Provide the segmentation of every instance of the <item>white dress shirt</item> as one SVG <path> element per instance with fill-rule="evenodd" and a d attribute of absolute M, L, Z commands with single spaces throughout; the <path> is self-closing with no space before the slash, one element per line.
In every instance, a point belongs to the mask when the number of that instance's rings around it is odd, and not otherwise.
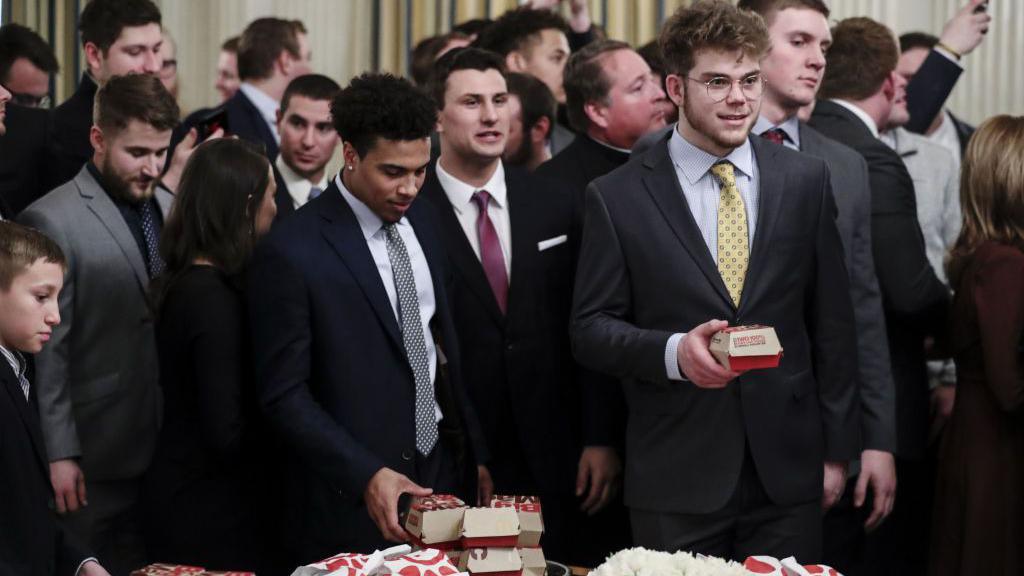
<path fill-rule="evenodd" d="M 398 232 L 406 247 L 414 277 L 420 309 L 420 316 L 427 353 L 431 385 L 435 382 L 437 366 L 437 351 L 433 336 L 429 325 L 436 311 L 436 303 L 431 273 L 424 253 L 413 228 L 407 218 L 403 217 L 397 224 Z M 386 250 L 386 234 L 384 230 L 384 223 L 369 207 L 347 190 L 339 174 L 334 180 L 344 199 L 353 210 L 387 294 L 397 323 L 401 327 L 398 297 L 391 262 Z M 435 400 L 435 417 L 439 423 L 443 415 Z"/>
<path fill-rule="evenodd" d="M 278 144 L 280 144 L 280 137 L 277 127 L 277 112 L 280 106 L 279 102 L 250 83 L 242 82 L 239 88 L 249 100 L 253 103 L 268 126 Z"/>
<path fill-rule="evenodd" d="M 950 151 L 954 158 L 957 174 L 962 160 L 962 151 L 959 137 L 954 120 L 947 109 L 942 111 L 943 119 L 940 125 L 935 132 L 927 136 L 928 139 L 942 146 Z"/>
<path fill-rule="evenodd" d="M 477 224 L 479 213 L 477 205 L 472 198 L 477 191 L 485 189 L 492 199 L 488 204 L 487 212 L 496 231 L 503 255 L 507 276 L 511 282 L 511 227 L 508 204 L 507 190 L 503 165 L 500 161 L 490 179 L 482 187 L 474 187 L 457 179 L 446 171 L 439 160 L 436 165 L 438 179 L 450 202 L 457 218 L 476 256 L 480 260 L 480 245 Z"/>
<path fill-rule="evenodd" d="M 718 180 L 709 170 L 718 160 L 727 160 L 733 164 L 736 183 L 745 206 L 748 230 L 748 250 L 753 245 L 759 209 L 759 177 L 753 151 L 749 138 L 723 158 L 719 158 L 691 144 L 679 133 L 678 129 L 674 129 L 669 140 L 668 150 L 690 211 L 698 227 L 713 260 L 717 261 L 718 210 L 720 201 L 720 186 Z M 665 346 L 664 361 L 667 375 L 670 380 L 683 380 L 677 357 L 677 349 L 685 333 L 676 333 L 669 338 Z"/>
<path fill-rule="evenodd" d="M 313 182 L 298 174 L 283 160 L 283 156 L 279 154 L 275 161 L 275 166 L 281 175 L 293 204 L 296 210 L 308 202 L 311 188 L 315 186 L 319 188 L 322 193 L 326 189 L 328 180 L 325 170 L 323 175 L 319 182 Z"/>

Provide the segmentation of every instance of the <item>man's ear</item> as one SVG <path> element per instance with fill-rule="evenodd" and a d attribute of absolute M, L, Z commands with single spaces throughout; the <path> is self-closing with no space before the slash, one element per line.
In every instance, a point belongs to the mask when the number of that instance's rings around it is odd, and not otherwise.
<path fill-rule="evenodd" d="M 508 53 L 506 56 L 506 66 L 510 72 L 524 72 L 526 68 L 526 59 L 520 51 L 516 50 Z"/>
<path fill-rule="evenodd" d="M 535 144 L 542 144 L 546 142 L 552 127 L 551 120 L 545 116 L 541 116 L 530 129 L 530 141 Z"/>
<path fill-rule="evenodd" d="M 289 76 L 293 68 L 295 59 L 286 49 L 282 49 L 282 50 L 275 62 L 278 68 L 284 76 Z"/>
<path fill-rule="evenodd" d="M 101 154 L 105 154 L 106 150 L 106 143 L 104 135 L 101 129 L 94 124 L 90 129 L 89 137 L 93 150 Z"/>
<path fill-rule="evenodd" d="M 898 72 L 892 71 L 885 79 L 881 87 L 882 92 L 888 102 L 894 101 L 896 94 L 896 80 L 895 75 Z"/>
<path fill-rule="evenodd" d="M 87 66 L 89 70 L 98 70 L 105 59 L 103 52 L 94 42 L 86 42 L 83 48 L 86 60 Z"/>
<path fill-rule="evenodd" d="M 607 108 L 599 103 L 592 102 L 588 102 L 584 104 L 583 110 L 590 123 L 598 127 L 606 129 L 608 127 L 607 112 Z"/>
<path fill-rule="evenodd" d="M 359 156 L 357 151 L 351 143 L 343 141 L 343 147 L 342 154 L 345 167 L 344 169 L 348 169 L 357 165 L 359 161 Z"/>
<path fill-rule="evenodd" d="M 665 80 L 665 86 L 666 94 L 669 98 L 677 107 L 681 107 L 685 99 L 685 79 L 675 74 L 669 74 Z"/>

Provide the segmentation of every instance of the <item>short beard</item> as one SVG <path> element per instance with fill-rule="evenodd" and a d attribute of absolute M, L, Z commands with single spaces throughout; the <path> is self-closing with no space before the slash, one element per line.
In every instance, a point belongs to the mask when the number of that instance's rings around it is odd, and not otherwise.
<path fill-rule="evenodd" d="M 523 136 L 517 149 L 513 151 L 509 154 L 505 155 L 504 161 L 511 165 L 524 166 L 528 164 L 531 158 L 533 150 L 531 141 L 528 136 L 529 134 L 524 126 Z"/>
<path fill-rule="evenodd" d="M 106 191 L 111 197 L 130 204 L 141 204 L 154 196 L 155 180 L 146 188 L 141 197 L 137 196 L 133 191 L 131 186 L 128 182 L 117 175 L 108 156 L 104 161 L 100 169 L 103 179 L 103 186 Z"/>

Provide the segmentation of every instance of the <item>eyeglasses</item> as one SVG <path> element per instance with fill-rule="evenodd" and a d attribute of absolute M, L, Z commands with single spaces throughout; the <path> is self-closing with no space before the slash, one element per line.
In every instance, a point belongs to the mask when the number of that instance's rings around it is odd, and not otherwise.
<path fill-rule="evenodd" d="M 740 91 L 747 100 L 756 100 L 762 96 L 766 82 L 764 78 L 759 74 L 755 73 L 737 80 L 733 80 L 724 76 L 716 76 L 706 81 L 694 79 L 687 76 L 686 79 L 706 86 L 707 92 L 710 99 L 717 103 L 723 101 L 728 98 L 732 90 L 732 86 L 737 83 L 740 88 Z"/>
<path fill-rule="evenodd" d="M 51 100 L 49 95 L 38 96 L 25 93 L 15 93 L 11 92 L 11 102 L 24 107 L 41 108 L 49 108 Z"/>

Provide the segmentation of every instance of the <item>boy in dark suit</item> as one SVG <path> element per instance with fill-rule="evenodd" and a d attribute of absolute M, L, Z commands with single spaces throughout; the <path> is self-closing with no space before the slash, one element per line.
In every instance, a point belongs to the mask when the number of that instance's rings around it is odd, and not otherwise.
<path fill-rule="evenodd" d="M 0 474 L 0 544 L 0 573 L 14 575 L 74 574 L 84 576 L 109 576 L 106 570 L 58 525 L 53 514 L 54 499 L 49 480 L 48 465 L 37 413 L 36 397 L 25 374 L 26 362 L 21 353 L 38 353 L 49 339 L 53 327 L 60 322 L 58 295 L 62 287 L 66 261 L 60 248 L 51 240 L 37 231 L 3 221 L 0 225 L 0 353 L 4 360 L 0 365 Z"/>

